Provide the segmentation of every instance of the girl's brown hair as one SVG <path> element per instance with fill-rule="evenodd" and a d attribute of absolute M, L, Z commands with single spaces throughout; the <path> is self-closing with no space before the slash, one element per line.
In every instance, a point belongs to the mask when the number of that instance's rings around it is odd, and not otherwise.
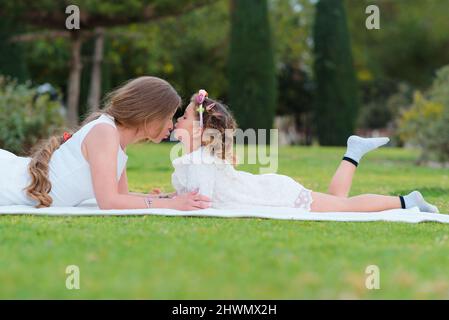
<path fill-rule="evenodd" d="M 181 104 L 181 98 L 173 87 L 166 81 L 156 77 L 144 76 L 127 82 L 117 89 L 107 95 L 105 106 L 101 111 L 92 113 L 83 121 L 82 126 L 98 118 L 104 113 L 113 117 L 117 125 L 127 128 L 135 128 L 137 132 L 140 128 L 147 132 L 147 127 L 150 123 L 154 124 L 159 123 L 160 125 L 158 136 L 168 118 L 172 117 Z M 37 207 L 47 207 L 51 206 L 53 200 L 49 194 L 51 191 L 51 183 L 49 179 L 49 164 L 52 154 L 64 143 L 62 135 L 51 137 L 33 149 L 31 159 L 28 170 L 31 176 L 31 182 L 25 189 L 28 196 L 38 202 Z"/>
<path fill-rule="evenodd" d="M 234 137 L 237 126 L 237 123 L 230 110 L 226 105 L 216 100 L 206 97 L 203 104 L 204 111 L 203 114 L 203 127 L 206 134 L 203 134 L 201 138 L 201 145 L 205 146 L 215 156 L 220 159 L 225 160 L 236 166 L 237 161 L 233 150 L 234 142 Z M 196 119 L 199 119 L 199 113 L 197 109 L 199 106 L 196 100 L 198 94 L 194 94 L 191 99 L 191 104 L 194 104 L 195 115 Z M 219 139 L 214 133 L 214 131 L 219 134 Z M 213 131 L 209 134 L 207 134 L 208 130 Z M 207 106 L 212 106 L 209 111 Z"/>

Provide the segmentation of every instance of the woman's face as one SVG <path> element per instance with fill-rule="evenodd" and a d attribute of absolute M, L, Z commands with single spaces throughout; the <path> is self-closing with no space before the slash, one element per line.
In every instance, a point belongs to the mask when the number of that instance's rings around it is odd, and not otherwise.
<path fill-rule="evenodd" d="M 185 143 L 191 141 L 193 134 L 194 124 L 196 120 L 194 112 L 194 104 L 191 103 L 186 109 L 183 115 L 177 119 L 177 121 L 174 127 L 175 128 L 174 133 L 174 137 L 178 140 Z"/>
<path fill-rule="evenodd" d="M 147 134 L 144 134 L 144 136 L 141 140 L 149 140 L 155 143 L 159 143 L 163 140 L 168 138 L 170 135 L 170 133 L 173 128 L 173 120 L 174 113 L 172 116 L 166 119 L 163 126 L 161 131 L 160 132 L 156 132 L 156 128 L 159 129 L 159 123 L 157 123 L 153 125 L 149 125 L 151 128 Z"/>

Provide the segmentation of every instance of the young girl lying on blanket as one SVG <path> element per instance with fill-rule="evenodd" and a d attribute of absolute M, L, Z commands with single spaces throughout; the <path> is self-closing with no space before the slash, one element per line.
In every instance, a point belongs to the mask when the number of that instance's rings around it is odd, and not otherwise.
<path fill-rule="evenodd" d="M 236 127 L 236 123 L 229 109 L 223 104 L 209 98 L 206 90 L 201 90 L 193 96 L 183 116 L 178 118 L 173 135 L 183 144 L 187 154 L 172 161 L 175 170 L 172 176 L 172 183 L 178 194 L 196 190 L 212 199 L 212 206 L 216 208 L 238 208 L 253 206 L 297 207 L 308 211 L 319 212 L 368 212 L 381 211 L 389 209 L 419 207 L 420 211 L 438 213 L 438 208 L 426 202 L 420 192 L 414 191 L 404 196 L 389 196 L 370 194 L 348 197 L 355 171 L 364 154 L 389 142 L 389 138 L 363 138 L 356 136 L 349 137 L 347 144 L 347 150 L 342 161 L 331 182 L 328 194 L 311 191 L 290 177 L 277 174 L 264 174 L 256 175 L 242 171 L 238 171 L 234 168 L 235 160 L 233 156 L 233 137 Z"/>

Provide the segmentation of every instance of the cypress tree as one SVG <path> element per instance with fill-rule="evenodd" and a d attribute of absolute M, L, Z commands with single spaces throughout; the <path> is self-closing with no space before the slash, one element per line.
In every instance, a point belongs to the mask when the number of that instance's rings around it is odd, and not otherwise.
<path fill-rule="evenodd" d="M 231 38 L 229 64 L 229 97 L 230 105 L 233 110 L 240 128 L 244 129 L 272 129 L 276 104 L 276 78 L 270 26 L 268 15 L 268 6 L 266 0 L 231 0 Z"/>
<path fill-rule="evenodd" d="M 351 135 L 355 128 L 358 107 L 357 88 L 345 11 L 342 0 L 321 0 L 317 3 L 314 30 L 314 52 L 315 58 L 314 69 L 316 84 L 316 104 L 314 110 L 315 121 L 318 139 L 321 145 L 345 145 L 347 137 Z"/>

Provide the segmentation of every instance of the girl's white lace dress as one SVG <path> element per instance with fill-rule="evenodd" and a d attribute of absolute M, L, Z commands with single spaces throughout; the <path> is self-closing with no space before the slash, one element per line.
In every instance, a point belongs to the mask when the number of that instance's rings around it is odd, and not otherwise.
<path fill-rule="evenodd" d="M 198 189 L 199 193 L 212 198 L 212 208 L 238 208 L 258 206 L 291 207 L 295 207 L 310 211 L 312 202 L 311 190 L 306 188 L 288 176 L 276 174 L 252 174 L 247 172 L 235 170 L 232 164 L 213 156 L 206 148 L 202 147 L 193 152 L 176 159 L 172 163 L 175 170 L 172 175 L 172 184 L 178 193 L 184 193 Z"/>

